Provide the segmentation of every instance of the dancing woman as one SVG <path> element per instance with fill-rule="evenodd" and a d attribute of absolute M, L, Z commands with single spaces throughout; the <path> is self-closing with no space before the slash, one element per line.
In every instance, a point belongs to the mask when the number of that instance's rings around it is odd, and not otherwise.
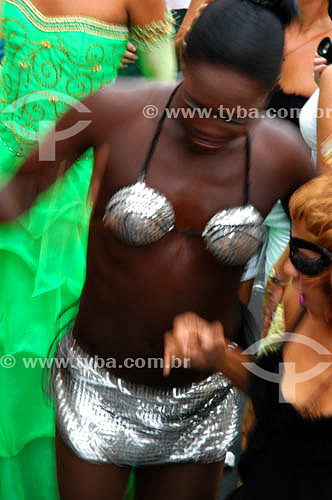
<path fill-rule="evenodd" d="M 255 336 L 249 312 L 238 302 L 237 291 L 245 263 L 257 252 L 263 237 L 262 221 L 278 198 L 286 200 L 294 190 L 313 176 L 313 167 L 295 132 L 276 122 L 250 116 L 248 111 L 263 109 L 267 97 L 279 74 L 283 48 L 283 24 L 290 21 L 294 11 L 287 2 L 273 2 L 270 7 L 250 0 L 212 2 L 193 26 L 184 53 L 183 80 L 178 86 L 148 85 L 131 91 L 125 88 L 104 90 L 84 100 L 87 112 L 69 111 L 42 147 L 43 154 L 48 155 L 55 149 L 55 157 L 43 163 L 37 150 L 0 193 L 0 213 L 2 222 L 13 220 L 32 206 L 36 198 L 69 172 L 77 159 L 93 146 L 95 162 L 90 191 L 93 209 L 90 221 L 86 280 L 74 326 L 57 346 L 57 357 L 71 360 L 67 368 L 55 370 L 53 381 L 57 412 L 57 453 L 60 494 L 62 499 L 122 498 L 129 471 L 124 465 L 137 465 L 137 499 L 198 499 L 215 497 L 226 451 L 235 439 L 238 410 L 237 390 L 219 373 L 207 378 L 195 370 L 175 369 L 166 380 L 157 360 L 163 357 L 163 337 L 177 314 L 189 309 L 211 320 L 222 320 L 228 337 L 246 346 Z M 57 134 L 74 126 L 81 120 L 91 121 L 78 135 L 56 142 Z M 104 368 L 98 368 L 93 361 L 95 355 L 104 360 Z M 221 108 L 234 113 L 229 120 L 219 112 Z M 236 115 L 237 106 L 246 111 L 246 119 Z M 154 109 L 154 118 L 146 118 L 147 109 Z"/>

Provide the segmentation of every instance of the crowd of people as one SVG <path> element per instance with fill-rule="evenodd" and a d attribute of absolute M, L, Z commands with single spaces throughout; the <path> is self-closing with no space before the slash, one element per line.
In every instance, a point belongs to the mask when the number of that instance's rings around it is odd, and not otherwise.
<path fill-rule="evenodd" d="M 4 47 L 0 85 L 0 267 L 1 271 L 0 304 L 0 500 L 122 500 L 188 500 L 217 499 L 221 489 L 226 454 L 239 437 L 241 391 L 253 401 L 254 422 L 239 469 L 242 484 L 229 499 L 329 498 L 329 432 L 332 415 L 331 372 L 332 326 L 331 268 L 332 260 L 332 123 L 330 118 L 332 43 L 332 1 L 325 0 L 162 0 L 77 1 L 5 0 L 1 4 Z M 261 333 L 248 306 L 254 280 L 263 267 L 266 283 Z M 325 38 L 324 52 L 316 50 Z"/>

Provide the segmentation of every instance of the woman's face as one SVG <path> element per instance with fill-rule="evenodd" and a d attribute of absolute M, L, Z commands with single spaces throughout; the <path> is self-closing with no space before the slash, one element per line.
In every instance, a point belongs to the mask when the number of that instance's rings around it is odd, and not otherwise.
<path fill-rule="evenodd" d="M 179 90 L 179 97 L 180 105 L 188 115 L 178 114 L 186 130 L 188 140 L 194 149 L 203 153 L 214 153 L 238 137 L 247 135 L 250 130 L 258 121 L 261 111 L 264 107 L 269 92 L 264 91 L 258 82 L 247 77 L 227 67 L 201 62 L 193 64 L 189 63 L 183 65 L 183 83 Z"/>
<path fill-rule="evenodd" d="M 289 258 L 284 265 L 284 270 L 287 275 L 292 278 L 292 285 L 298 292 L 300 294 L 304 296 L 305 301 L 304 306 L 314 315 L 322 317 L 325 315 L 327 309 L 331 309 L 331 303 L 330 298 L 323 284 L 313 283 L 313 279 L 298 271 L 293 265 Z M 310 235 L 306 230 L 304 222 L 292 223 L 292 237 L 299 238 L 311 242 L 313 241 Z M 319 258 L 321 255 L 311 250 L 301 249 L 301 251 L 307 258 Z"/>

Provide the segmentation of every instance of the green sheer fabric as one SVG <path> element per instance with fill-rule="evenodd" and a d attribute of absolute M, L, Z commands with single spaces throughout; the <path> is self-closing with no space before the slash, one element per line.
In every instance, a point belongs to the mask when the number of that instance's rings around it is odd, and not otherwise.
<path fill-rule="evenodd" d="M 0 359 L 0 389 L 1 393 L 0 420 L 0 500 L 56 500 L 57 496 L 54 457 L 54 412 L 42 392 L 42 363 L 57 332 L 57 319 L 62 311 L 78 300 L 84 282 L 89 212 L 89 207 L 86 201 L 93 163 L 93 151 L 89 150 L 51 189 L 41 195 L 32 209 L 14 222 L 0 225 Z M 127 26 L 110 24 L 86 17 L 47 17 L 37 10 L 29 0 L 4 0 L 2 11 L 2 29 L 5 42 L 5 55 L 0 76 L 0 181 L 3 185 L 59 117 L 72 106 L 91 93 L 114 82 L 130 33 Z M 26 367 L 27 358 L 36 363 L 35 367 Z"/>

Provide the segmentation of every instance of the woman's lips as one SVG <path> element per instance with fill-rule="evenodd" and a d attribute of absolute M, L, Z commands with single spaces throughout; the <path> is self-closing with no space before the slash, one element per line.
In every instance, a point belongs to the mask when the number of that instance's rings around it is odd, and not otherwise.
<path fill-rule="evenodd" d="M 189 137 L 191 143 L 196 147 L 209 151 L 213 151 L 222 148 L 225 143 L 229 142 L 229 139 L 224 138 L 222 139 L 214 140 L 206 138 L 191 134 Z"/>

